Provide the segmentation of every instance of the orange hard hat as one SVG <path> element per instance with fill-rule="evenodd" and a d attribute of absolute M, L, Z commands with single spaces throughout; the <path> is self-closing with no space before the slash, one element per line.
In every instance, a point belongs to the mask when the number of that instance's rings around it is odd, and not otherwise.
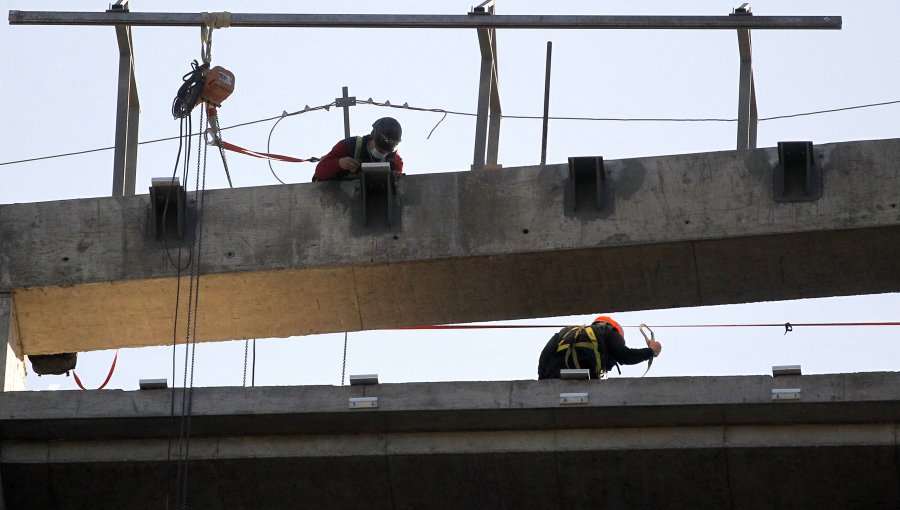
<path fill-rule="evenodd" d="M 624 337 L 624 333 L 623 329 L 617 321 L 608 316 L 600 315 L 594 319 L 594 323 L 600 322 L 604 322 L 609 324 L 615 328 L 619 333 L 621 335 Z"/>

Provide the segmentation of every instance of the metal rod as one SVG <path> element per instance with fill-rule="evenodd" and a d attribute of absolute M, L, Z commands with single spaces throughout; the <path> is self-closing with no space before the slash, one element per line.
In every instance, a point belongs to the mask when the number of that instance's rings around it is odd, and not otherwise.
<path fill-rule="evenodd" d="M 755 84 L 751 67 L 750 94 L 750 118 L 749 122 L 748 145 L 748 149 L 757 149 L 757 143 L 758 114 L 755 90 Z"/>
<path fill-rule="evenodd" d="M 543 113 L 542 145 L 541 148 L 541 159 L 540 163 L 543 167 L 546 163 L 547 139 L 548 133 L 549 107 L 550 82 L 551 70 L 552 42 L 548 40 L 547 44 L 546 57 L 545 80 L 544 106 Z"/>
<path fill-rule="evenodd" d="M 480 170 L 484 169 L 486 147 L 488 134 L 488 117 L 492 83 L 493 57 L 491 50 L 489 30 L 483 29 L 477 31 L 482 56 L 480 74 L 475 133 L 474 153 L 472 170 Z"/>
<path fill-rule="evenodd" d="M 752 84 L 753 80 L 752 67 L 752 54 L 749 30 L 737 30 L 740 58 L 738 111 L 737 140 L 736 146 L 737 150 L 745 150 L 750 148 L 750 134 L 751 128 L 750 124 L 752 96 L 753 95 Z"/>
<path fill-rule="evenodd" d="M 133 196 L 135 192 L 136 161 L 138 134 L 138 125 L 139 109 L 134 72 L 131 33 L 130 27 L 124 26 L 116 26 L 116 32 L 120 56 L 118 80 L 118 90 L 115 137 L 115 142 L 112 196 Z"/>
<path fill-rule="evenodd" d="M 489 165 L 497 165 L 498 161 L 500 126 L 502 115 L 502 111 L 499 96 L 499 73 L 496 30 L 489 29 L 491 54 L 491 83 L 489 101 L 489 118 L 486 163 Z"/>
<path fill-rule="evenodd" d="M 350 138 L 350 126 L 349 107 L 349 103 L 348 86 L 342 87 L 343 109 L 344 130 L 345 138 Z"/>
<path fill-rule="evenodd" d="M 843 19 L 839 16 L 658 16 L 614 15 L 401 15 L 379 14 L 284 14 L 262 13 L 231 13 L 230 27 L 312 27 L 335 28 L 412 28 L 581 29 L 841 29 Z M 9 10 L 10 25 L 89 25 L 176 26 L 197 27 L 205 25 L 200 13 L 124 12 L 78 12 Z"/>

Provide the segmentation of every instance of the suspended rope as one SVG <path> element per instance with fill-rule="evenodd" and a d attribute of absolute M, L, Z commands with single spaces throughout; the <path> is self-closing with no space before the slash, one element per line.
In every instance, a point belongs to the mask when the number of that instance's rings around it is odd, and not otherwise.
<path fill-rule="evenodd" d="M 101 390 L 107 385 L 111 378 L 114 372 L 116 366 L 117 360 L 118 350 L 116 352 L 107 376 L 103 383 L 96 390 Z M 77 373 L 73 369 L 72 373 L 75 381 L 78 387 L 82 390 L 87 390 L 82 383 Z"/>
<path fill-rule="evenodd" d="M 789 331 L 796 327 L 855 327 L 878 326 L 900 326 L 900 321 L 881 321 L 877 322 L 833 322 L 811 323 L 756 323 L 714 324 L 685 324 L 649 325 L 655 328 L 718 328 L 741 327 L 774 327 L 785 328 Z M 390 328 L 390 330 L 454 330 L 477 329 L 517 329 L 540 328 L 560 328 L 572 326 L 569 324 L 565 325 L 559 324 L 527 324 L 523 325 L 505 324 L 490 324 L 486 325 L 438 325 L 416 326 L 397 328 Z M 640 328 L 640 325 L 625 325 L 621 327 L 634 328 Z"/>
<path fill-rule="evenodd" d="M 320 158 L 314 157 L 304 159 L 288 156 L 263 152 L 253 151 L 222 140 L 212 141 L 210 143 L 218 146 L 222 149 L 246 155 L 263 159 L 292 163 L 311 162 L 318 162 Z"/>
<path fill-rule="evenodd" d="M 178 322 L 180 307 L 180 303 L 182 272 L 190 267 L 193 259 L 193 251 L 189 249 L 189 260 L 186 266 L 181 265 L 183 243 L 178 243 L 177 262 L 172 261 L 167 243 L 165 245 L 167 256 L 176 268 L 177 275 L 176 280 L 176 290 L 172 337 L 172 384 L 170 396 L 170 426 L 167 451 L 167 463 L 171 462 L 172 444 L 176 430 L 175 421 L 176 360 L 178 338 Z M 186 188 L 188 184 L 190 165 L 191 144 L 193 137 L 201 133 L 193 133 L 191 114 L 181 118 L 179 134 L 179 146 L 171 181 L 174 183 L 181 159 L 182 149 L 184 149 L 184 160 L 182 164 L 182 180 Z M 174 478 L 167 475 L 166 508 L 169 508 L 173 498 L 172 489 L 172 482 L 178 484 L 175 495 L 177 499 L 177 492 L 180 488 L 180 473 Z M 166 208 L 168 207 L 170 194 L 167 194 Z M 179 470 L 181 461 L 179 457 L 178 466 Z M 164 232 L 163 238 L 165 243 L 166 237 Z"/>

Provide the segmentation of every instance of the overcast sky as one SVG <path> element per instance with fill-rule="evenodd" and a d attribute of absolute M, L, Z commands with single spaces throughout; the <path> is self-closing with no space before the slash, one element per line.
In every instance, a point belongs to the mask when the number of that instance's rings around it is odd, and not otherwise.
<path fill-rule="evenodd" d="M 480 55 L 474 30 L 229 28 L 214 31 L 213 62 L 236 73 L 236 90 L 219 111 L 223 127 L 332 103 L 345 85 L 356 98 L 475 113 Z M 629 118 L 736 118 L 738 94 L 738 49 L 735 31 L 602 31 L 502 30 L 498 32 L 500 99 L 506 115 L 541 115 L 543 106 L 546 41 L 554 42 L 550 115 Z M 119 52 L 113 27 L 13 26 L 2 23 L 0 37 L 0 163 L 113 146 Z M 895 42 L 900 3 L 891 0 L 858 2 L 765 0 L 751 3 L 756 15 L 843 16 L 842 31 L 758 30 L 752 34 L 755 78 L 760 118 L 900 100 L 900 46 Z M 802 364 L 804 373 L 896 370 L 900 352 L 897 328 L 798 328 L 786 335 L 779 328 L 657 329 L 664 351 L 647 377 L 767 374 L 773 365 Z M 382 382 L 535 379 L 538 353 L 553 330 L 368 332 L 348 334 L 347 373 L 379 373 Z M 736 123 L 557 121 L 549 123 L 548 163 L 561 163 L 573 155 L 600 155 L 608 159 L 728 150 L 735 149 Z M 537 323 L 585 323 L 597 312 L 610 312 L 623 324 L 779 323 L 898 320 L 900 295 L 883 295 L 626 313 L 598 309 L 572 318 L 534 318 Z M 179 123 L 171 117 L 171 101 L 193 59 L 199 59 L 199 28 L 137 27 L 133 31 L 142 141 L 177 136 Z M 466 171 L 473 160 L 474 117 L 450 115 L 428 136 L 443 114 L 358 105 L 351 110 L 352 133 L 365 135 L 376 118 L 392 114 L 404 125 L 404 140 L 399 149 L 409 174 Z M 0 204 L 106 196 L 111 193 L 112 150 L 0 167 Z M 256 385 L 340 384 L 344 334 L 316 336 L 257 340 Z M 898 137 L 899 104 L 759 123 L 759 147 L 770 147 L 783 140 L 809 140 L 820 143 Z M 132 11 L 199 12 L 465 14 L 474 3 L 457 1 L 201 2 L 135 0 Z M 498 1 L 498 14 L 587 14 L 726 15 L 741 2 Z M 271 152 L 306 158 L 325 154 L 343 134 L 342 112 L 333 109 L 286 117 L 271 134 Z M 198 345 L 194 385 L 242 385 L 245 341 Z M 171 378 L 172 348 L 123 349 L 109 388 L 136 389 L 139 378 Z M 503 120 L 499 161 L 506 167 L 537 164 L 540 158 L 541 120 Z M 146 193 L 151 177 L 171 175 L 178 143 L 171 141 L 140 146 L 136 193 Z M 232 154 L 228 162 L 235 187 L 278 184 L 264 161 Z M 103 12 L 107 2 L 6 0 L 5 9 Z M 96 387 L 104 379 L 115 351 L 81 353 L 77 371 L 86 385 Z M 226 131 L 226 141 L 265 152 L 274 120 Z M 312 164 L 275 164 L 275 171 L 285 183 L 309 182 Z M 28 375 L 27 389 L 75 389 L 72 377 Z M 207 188 L 228 187 L 220 160 L 210 157 Z M 627 329 L 626 342 L 637 348 L 644 343 L 636 329 Z M 645 368 L 636 365 L 612 377 L 639 377 Z M 177 350 L 177 366 L 184 366 L 183 350 Z"/>

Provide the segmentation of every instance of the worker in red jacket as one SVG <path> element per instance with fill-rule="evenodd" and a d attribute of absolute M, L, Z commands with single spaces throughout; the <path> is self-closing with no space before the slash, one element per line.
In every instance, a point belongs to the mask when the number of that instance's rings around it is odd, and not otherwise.
<path fill-rule="evenodd" d="M 351 179 L 357 176 L 362 163 L 379 162 L 389 162 L 393 172 L 402 173 L 403 161 L 395 149 L 401 140 L 402 130 L 398 121 L 390 117 L 386 117 L 375 120 L 371 134 L 360 137 L 350 137 L 340 141 L 318 162 L 312 181 L 338 180 Z"/>

